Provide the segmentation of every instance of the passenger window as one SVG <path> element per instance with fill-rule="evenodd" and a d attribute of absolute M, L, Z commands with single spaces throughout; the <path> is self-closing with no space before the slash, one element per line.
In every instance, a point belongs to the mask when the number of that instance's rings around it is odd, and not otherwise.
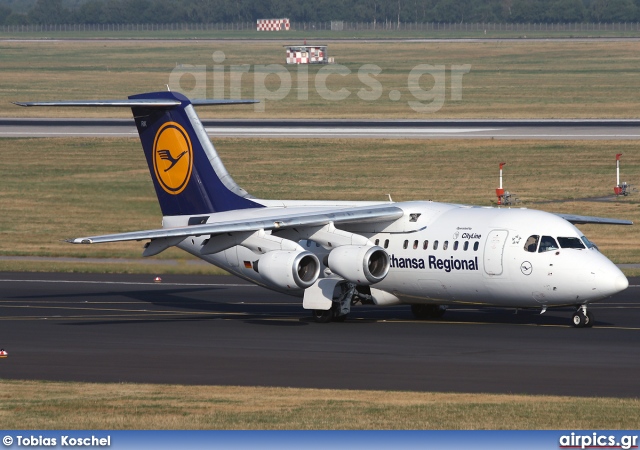
<path fill-rule="evenodd" d="M 576 237 L 558 237 L 558 242 L 561 248 L 586 249 L 581 239 Z"/>
<path fill-rule="evenodd" d="M 320 243 L 318 242 L 317 241 L 315 245 L 317 246 L 315 247 L 320 247 Z"/>
<path fill-rule="evenodd" d="M 559 249 L 558 245 L 553 237 L 547 236 L 542 236 L 541 240 L 540 241 L 540 246 L 538 252 L 541 252 L 540 253 Z"/>
<path fill-rule="evenodd" d="M 405 240 L 403 245 L 403 249 L 407 249 L 408 245 L 408 240 Z"/>
<path fill-rule="evenodd" d="M 455 241 L 453 246 L 453 250 L 456 251 L 457 251 L 458 247 L 458 241 Z"/>
<path fill-rule="evenodd" d="M 413 249 L 417 249 L 418 247 L 419 241 L 417 240 L 415 240 L 413 245 Z"/>
<path fill-rule="evenodd" d="M 307 240 L 307 247 L 311 247 L 312 242 L 311 240 Z"/>
<path fill-rule="evenodd" d="M 387 239 L 386 238 L 384 245 L 385 250 L 387 247 L 388 249 L 389 244 L 389 240 Z"/>
<path fill-rule="evenodd" d="M 423 249 L 426 250 L 428 249 L 429 241 L 427 240 L 425 240 L 423 244 Z"/>
<path fill-rule="evenodd" d="M 447 250 L 448 248 L 448 241 L 444 241 L 443 246 L 443 250 Z"/>
<path fill-rule="evenodd" d="M 375 241 L 375 245 L 378 246 L 379 244 L 379 239 L 376 239 Z"/>
<path fill-rule="evenodd" d="M 433 250 L 437 250 L 438 246 L 438 240 L 435 240 L 433 244 Z"/>
<path fill-rule="evenodd" d="M 526 241 L 524 245 L 524 250 L 528 252 L 536 252 L 539 236 L 537 235 L 531 235 Z"/>
<path fill-rule="evenodd" d="M 477 251 L 479 246 L 479 242 L 477 240 L 474 244 L 473 249 L 475 251 Z"/>
<path fill-rule="evenodd" d="M 466 251 L 468 250 L 469 245 L 469 241 L 465 241 L 463 246 L 463 250 Z"/>

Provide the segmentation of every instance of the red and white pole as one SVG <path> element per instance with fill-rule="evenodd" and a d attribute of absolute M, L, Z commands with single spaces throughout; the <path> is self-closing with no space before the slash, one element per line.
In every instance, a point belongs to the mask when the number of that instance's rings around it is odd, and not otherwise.
<path fill-rule="evenodd" d="M 496 194 L 498 198 L 498 205 L 502 205 L 502 199 L 504 195 L 503 182 L 502 184 L 503 166 L 507 164 L 505 162 L 501 162 L 500 164 L 499 162 L 499 187 L 500 188 L 496 189 Z"/>
<path fill-rule="evenodd" d="M 616 154 L 616 173 L 617 177 L 616 186 L 620 186 L 620 157 L 622 156 L 621 152 L 620 154 Z"/>

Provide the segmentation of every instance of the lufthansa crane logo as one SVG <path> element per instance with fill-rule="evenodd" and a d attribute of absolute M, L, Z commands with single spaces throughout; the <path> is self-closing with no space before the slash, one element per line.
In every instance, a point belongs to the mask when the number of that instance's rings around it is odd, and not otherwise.
<path fill-rule="evenodd" d="M 191 176 L 193 163 L 193 151 L 190 139 L 184 128 L 179 124 L 175 122 L 167 122 L 160 127 L 155 137 L 153 149 L 153 161 L 155 176 L 163 190 L 172 195 L 176 195 L 181 193 L 189 182 Z"/>
<path fill-rule="evenodd" d="M 520 267 L 523 274 L 528 276 L 529 275 L 532 273 L 532 264 L 528 261 L 523 261 Z"/>

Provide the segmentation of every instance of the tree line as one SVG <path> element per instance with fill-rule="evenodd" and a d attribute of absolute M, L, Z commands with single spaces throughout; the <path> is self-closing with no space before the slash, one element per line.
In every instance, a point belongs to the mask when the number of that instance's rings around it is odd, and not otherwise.
<path fill-rule="evenodd" d="M 563 23 L 586 22 L 640 22 L 640 0 L 368 0 L 96 0 L 76 1 L 72 6 L 62 0 L 38 0 L 26 13 L 14 12 L 10 6 L 0 3 L 0 25 L 54 24 L 159 23 L 222 23 L 249 22 L 264 18 L 280 18 L 285 17 L 297 22 L 319 22 L 337 20 L 353 22 L 386 23 L 390 22 L 491 23 Z"/>

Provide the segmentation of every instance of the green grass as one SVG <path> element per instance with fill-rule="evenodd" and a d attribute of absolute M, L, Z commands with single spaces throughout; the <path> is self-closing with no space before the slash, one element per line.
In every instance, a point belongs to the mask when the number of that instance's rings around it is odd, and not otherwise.
<path fill-rule="evenodd" d="M 273 388 L 157 385 L 141 384 L 105 384 L 17 381 L 0 381 L 0 418 L 4 429 L 517 429 L 635 429 L 640 408 L 639 399 L 581 398 L 542 396 L 431 393 Z M 0 364 L 11 363 L 8 358 Z"/>
<path fill-rule="evenodd" d="M 586 197 L 600 197 L 612 194 L 615 181 L 615 153 L 622 153 L 622 179 L 632 182 L 640 177 L 640 154 L 635 141 L 549 141 L 320 139 L 228 139 L 215 139 L 216 146 L 227 168 L 237 182 L 258 198 L 313 200 L 386 200 L 389 193 L 395 201 L 429 200 L 490 206 L 495 198 L 499 162 L 506 161 L 504 186 L 521 200 L 519 206 L 560 212 L 630 219 L 640 223 L 640 201 L 637 195 L 601 202 L 579 201 Z M 61 256 L 83 258 L 141 258 L 142 243 L 130 242 L 99 245 L 72 245 L 61 241 L 67 238 L 156 228 L 160 226 L 161 214 L 138 139 L 37 138 L 33 139 L 0 139 L 0 179 L 4 180 L 0 198 L 0 256 Z M 640 227 L 582 225 L 581 229 L 616 263 L 640 263 L 640 247 L 631 244 L 640 241 Z M 107 269 L 128 271 L 201 270 L 196 268 L 166 266 L 136 269 L 117 264 Z M 172 248 L 153 258 L 183 261 L 191 257 Z M 82 264 L 61 262 L 54 267 L 66 271 L 86 270 Z M 0 267 L 17 270 L 34 263 L 2 262 Z"/>
<path fill-rule="evenodd" d="M 357 30 L 335 31 L 320 29 L 297 29 L 284 32 L 257 32 L 252 23 L 249 29 L 217 29 L 204 30 L 200 24 L 193 24 L 189 30 L 154 30 L 84 31 L 4 32 L 0 31 L 0 38 L 11 39 L 178 39 L 217 39 L 222 40 L 245 39 L 255 40 L 276 39 L 301 41 L 307 39 L 343 40 L 348 39 L 414 39 L 418 38 L 429 39 L 450 39 L 473 38 L 501 39 L 512 38 L 521 39 L 544 38 L 594 38 L 617 37 L 636 37 L 640 35 L 635 24 L 628 24 L 626 31 L 623 24 L 611 24 L 601 24 L 599 29 L 576 29 L 558 30 L 557 24 L 548 24 L 545 29 L 539 30 L 540 25 L 536 24 L 535 29 L 526 26 L 509 24 L 513 29 L 504 30 L 505 24 L 486 24 L 484 29 L 476 29 L 476 24 L 468 24 L 466 29 L 445 30 L 443 24 L 435 24 L 436 29 L 431 29 L 431 25 L 423 25 L 423 29 L 399 30 Z M 582 27 L 594 27 L 591 23 Z M 222 28 L 223 24 L 218 24 L 218 28 Z M 230 27 L 229 23 L 223 26 Z"/>
<path fill-rule="evenodd" d="M 334 74 L 327 77 L 326 86 L 335 92 L 343 88 L 350 95 L 342 101 L 324 99 L 315 87 L 318 72 L 335 66 L 309 66 L 308 98 L 299 99 L 298 94 L 305 85 L 295 66 L 287 66 L 292 88 L 282 100 L 265 100 L 263 113 L 247 105 L 200 109 L 201 117 L 292 118 L 394 118 L 417 119 L 466 118 L 626 118 L 640 117 L 640 78 L 637 73 L 640 62 L 640 41 L 605 42 L 529 41 L 513 42 L 378 42 L 370 43 L 330 42 L 329 53 L 351 73 L 345 76 Z M 130 111 L 99 108 L 80 109 L 22 108 L 12 105 L 12 101 L 67 99 L 120 98 L 135 93 L 167 89 L 172 71 L 183 64 L 182 74 L 187 64 L 206 67 L 205 96 L 213 97 L 213 51 L 224 51 L 225 96 L 230 96 L 231 78 L 241 77 L 241 95 L 249 99 L 259 94 L 255 87 L 254 70 L 257 65 L 285 64 L 284 41 L 235 42 L 231 41 L 63 41 L 11 42 L 0 42 L 0 117 L 84 117 L 111 116 L 130 117 Z M 434 112 L 416 112 L 408 103 L 416 100 L 416 91 L 409 90 L 409 73 L 420 64 L 443 66 L 445 76 L 444 105 Z M 451 69 L 452 65 L 470 65 L 470 71 L 462 76 L 462 100 L 452 100 Z M 174 90 L 181 89 L 190 94 L 196 85 L 194 76 L 187 74 L 171 83 Z M 380 83 L 380 97 L 373 101 L 361 99 L 357 94 L 371 90 L 372 79 Z M 377 65 L 382 72 L 374 78 L 359 76 L 358 71 L 366 64 Z M 433 76 L 426 74 L 419 78 L 420 89 L 426 92 L 434 86 Z M 275 92 L 280 86 L 280 79 L 272 74 L 266 77 L 264 86 Z M 247 74 L 230 68 L 244 64 L 252 68 Z M 391 91 L 399 91 L 400 101 L 390 100 Z"/>

